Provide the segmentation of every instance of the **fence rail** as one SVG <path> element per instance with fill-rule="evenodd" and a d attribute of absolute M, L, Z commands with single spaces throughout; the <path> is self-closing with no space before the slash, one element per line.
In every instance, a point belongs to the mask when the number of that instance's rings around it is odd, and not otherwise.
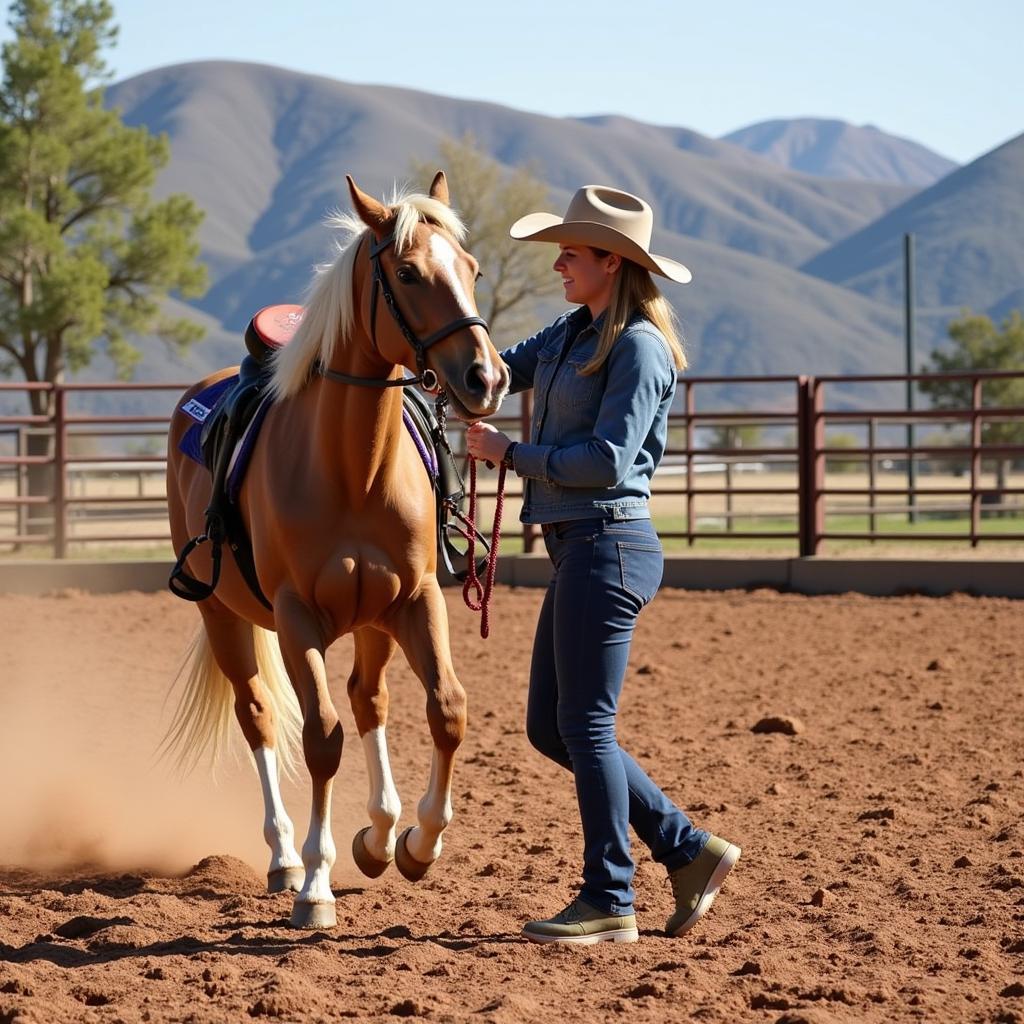
<path fill-rule="evenodd" d="M 1014 463 L 1024 463 L 1024 413 L 1024 406 L 985 405 L 985 384 L 998 380 L 1024 380 L 1024 372 L 988 371 L 975 373 L 859 376 L 682 377 L 675 410 L 669 416 L 669 448 L 652 484 L 652 507 L 662 538 L 691 544 L 712 539 L 790 541 L 802 555 L 818 555 L 828 541 L 962 541 L 976 547 L 982 541 L 1024 541 L 1024 480 L 1013 477 Z M 174 401 L 187 384 L 111 383 L 0 384 L 0 551 L 48 545 L 56 558 L 66 558 L 73 546 L 169 542 L 167 529 L 153 530 L 153 522 L 166 521 L 162 446 Z M 970 385 L 970 406 L 913 410 L 878 402 L 876 386 L 956 380 Z M 751 408 L 709 409 L 698 399 L 725 386 L 761 396 Z M 527 393 L 516 416 L 495 417 L 493 422 L 515 438 L 528 439 L 531 410 Z M 71 408 L 71 401 L 101 395 L 119 411 L 100 414 Z M 527 552 L 537 547 L 538 530 L 526 524 L 518 534 Z M 852 393 L 868 384 L 876 387 L 866 407 L 858 409 Z M 24 415 L 11 414 L 11 397 L 20 394 L 34 403 Z M 484 507 L 495 498 L 493 477 L 484 475 L 480 495 Z M 915 427 L 942 428 L 947 434 L 916 443 Z M 923 528 L 940 520 L 964 522 L 965 530 Z M 522 496 L 518 481 L 509 479 L 511 508 Z M 464 434 L 452 432 L 453 447 L 464 456 Z M 842 388 L 842 407 L 830 409 L 826 401 Z M 122 405 L 143 398 L 145 409 L 125 412 Z M 919 487 L 918 476 L 932 477 Z"/>

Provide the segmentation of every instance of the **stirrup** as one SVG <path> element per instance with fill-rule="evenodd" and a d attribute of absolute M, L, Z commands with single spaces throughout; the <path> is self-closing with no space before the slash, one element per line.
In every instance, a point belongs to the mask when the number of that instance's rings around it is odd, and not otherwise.
<path fill-rule="evenodd" d="M 219 513 L 207 509 L 206 532 L 190 540 L 183 549 L 169 577 L 168 586 L 171 592 L 180 598 L 193 602 L 198 602 L 212 596 L 218 583 L 221 570 L 222 546 L 225 534 L 223 520 Z M 211 543 L 212 573 L 210 583 L 205 583 L 185 571 L 185 563 L 190 553 L 205 542 Z"/>

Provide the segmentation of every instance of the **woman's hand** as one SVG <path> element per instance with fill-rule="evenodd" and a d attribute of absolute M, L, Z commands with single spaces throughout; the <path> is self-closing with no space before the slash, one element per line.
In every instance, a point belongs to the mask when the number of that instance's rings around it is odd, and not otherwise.
<path fill-rule="evenodd" d="M 478 421 L 469 426 L 467 430 L 467 449 L 470 455 L 477 459 L 488 461 L 495 465 L 500 463 L 511 441 L 507 435 L 486 423 Z"/>

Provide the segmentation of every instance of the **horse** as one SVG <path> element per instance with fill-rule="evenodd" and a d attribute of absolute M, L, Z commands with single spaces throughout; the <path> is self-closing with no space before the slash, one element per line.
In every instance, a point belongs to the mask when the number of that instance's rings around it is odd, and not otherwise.
<path fill-rule="evenodd" d="M 438 172 L 427 194 L 396 194 L 390 202 L 376 201 L 347 176 L 354 214 L 335 215 L 332 223 L 351 232 L 331 263 L 319 267 L 293 339 L 273 354 L 270 404 L 237 500 L 267 608 L 247 584 L 233 557 L 226 557 L 215 593 L 198 603 L 202 623 L 186 660 L 184 695 L 166 738 L 182 759 L 195 764 L 208 749 L 220 750 L 230 726 L 231 707 L 254 759 L 264 798 L 264 837 L 271 850 L 267 890 L 296 892 L 290 922 L 297 928 L 329 928 L 337 923 L 329 875 L 337 854 L 330 827 L 332 789 L 343 748 L 343 729 L 326 683 L 325 654 L 342 635 L 354 636 L 354 660 L 346 687 L 368 766 L 370 824 L 353 836 L 353 858 L 366 876 L 377 877 L 393 862 L 410 882 L 420 879 L 441 854 L 443 833 L 452 820 L 451 791 L 455 755 L 466 731 L 466 695 L 452 665 L 446 609 L 437 576 L 435 499 L 428 476 L 402 421 L 402 386 L 412 379 L 445 394 L 455 415 L 469 422 L 495 414 L 508 388 L 509 376 L 474 302 L 478 263 L 463 247 L 464 226 L 451 206 L 445 173 Z M 395 838 L 401 805 L 392 777 L 385 734 L 389 702 L 385 671 L 398 646 L 426 690 L 426 717 L 433 745 L 429 783 L 417 809 L 417 824 Z M 182 408 L 205 388 L 238 370 L 220 370 L 189 389 L 177 404 L 169 432 L 167 481 L 170 527 L 176 551 L 201 531 L 211 495 L 211 472 L 178 450 L 189 421 Z M 299 855 L 280 789 L 279 774 L 295 765 L 298 738 L 313 787 L 310 825 Z M 208 545 L 192 549 L 187 564 L 198 576 L 210 575 Z"/>

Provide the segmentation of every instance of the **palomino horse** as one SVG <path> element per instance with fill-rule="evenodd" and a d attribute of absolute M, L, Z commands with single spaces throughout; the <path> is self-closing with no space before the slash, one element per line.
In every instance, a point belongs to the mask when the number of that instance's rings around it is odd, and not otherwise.
<path fill-rule="evenodd" d="M 332 784 L 342 756 L 343 730 L 326 684 L 325 651 L 338 637 L 353 632 L 355 655 L 347 689 L 369 768 L 369 825 L 353 838 L 353 856 L 366 875 L 379 875 L 393 859 L 405 877 L 417 881 L 441 852 L 442 833 L 452 818 L 450 795 L 454 756 L 466 729 L 465 694 L 451 663 L 445 605 L 436 575 L 436 516 L 431 483 L 402 421 L 402 387 L 381 385 L 402 380 L 404 365 L 435 376 L 458 416 L 479 419 L 496 412 L 508 387 L 508 373 L 478 315 L 473 296 L 478 265 L 462 247 L 463 225 L 449 206 L 445 176 L 439 171 L 427 195 L 406 195 L 384 206 L 348 180 L 356 216 L 337 220 L 354 234 L 331 265 L 321 268 L 294 339 L 275 354 L 271 407 L 264 421 L 238 501 L 252 544 L 258 579 L 272 612 L 254 597 L 233 559 L 226 557 L 216 594 L 198 603 L 203 625 L 194 643 L 185 693 L 169 738 L 183 756 L 194 761 L 204 746 L 224 740 L 232 705 L 259 772 L 265 807 L 264 836 L 270 848 L 269 891 L 297 890 L 291 921 L 296 927 L 330 927 L 337 922 L 329 875 L 336 856 L 330 826 Z M 398 645 L 426 690 L 426 713 L 434 748 L 428 788 L 418 807 L 418 824 L 395 838 L 401 806 L 390 771 L 385 732 L 388 704 L 385 670 Z M 193 395 L 233 372 L 225 369 L 187 391 L 176 410 L 170 430 L 167 492 L 172 536 L 177 550 L 201 531 L 212 485 L 208 470 L 178 452 L 188 421 L 181 408 Z M 295 850 L 293 827 L 281 800 L 278 773 L 288 762 L 288 738 L 299 736 L 312 784 L 312 813 L 301 856 Z M 208 578 L 212 564 L 204 546 L 189 555 L 190 571 Z"/>

